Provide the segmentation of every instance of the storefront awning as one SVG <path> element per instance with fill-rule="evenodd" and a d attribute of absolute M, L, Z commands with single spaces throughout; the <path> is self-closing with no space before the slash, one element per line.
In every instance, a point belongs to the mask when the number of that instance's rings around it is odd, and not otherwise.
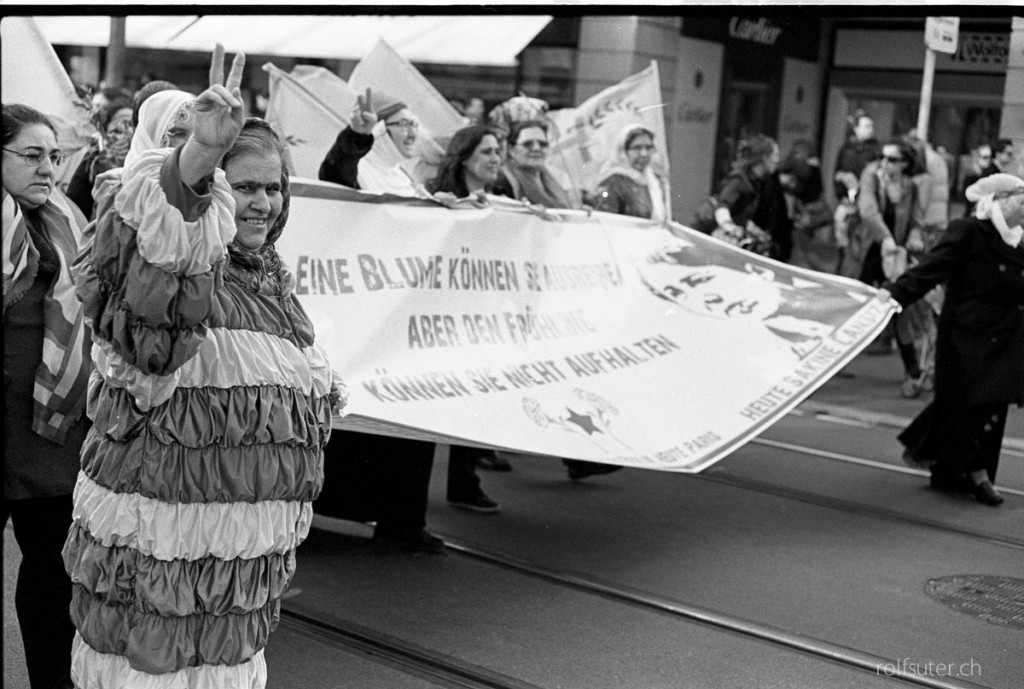
<path fill-rule="evenodd" d="M 382 38 L 408 61 L 425 63 L 515 66 L 518 53 L 551 21 L 551 16 L 490 15 L 484 16 L 349 16 L 327 15 L 196 15 L 190 16 L 128 16 L 126 23 L 126 46 L 191 51 L 209 51 L 219 41 L 228 53 L 242 51 L 250 54 L 330 59 L 361 59 Z M 109 42 L 109 17 L 37 17 L 36 21 L 47 38 L 54 44 L 103 46 Z"/>

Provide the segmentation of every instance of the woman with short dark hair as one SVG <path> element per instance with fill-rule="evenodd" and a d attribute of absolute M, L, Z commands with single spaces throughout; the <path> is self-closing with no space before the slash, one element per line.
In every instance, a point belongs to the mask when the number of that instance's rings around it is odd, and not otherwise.
<path fill-rule="evenodd" d="M 60 552 L 72 520 L 72 497 L 79 466 L 79 452 L 89 426 L 84 414 L 89 373 L 89 338 L 80 303 L 76 297 L 71 270 L 81 246 L 85 218 L 55 187 L 56 168 L 63 159 L 54 125 L 41 112 L 19 103 L 2 106 L 4 389 L 4 491 L 2 525 L 11 519 L 22 558 L 16 585 L 15 601 L 31 687 L 38 689 L 71 686 L 71 652 L 74 630 L 69 613 L 71 586 Z"/>

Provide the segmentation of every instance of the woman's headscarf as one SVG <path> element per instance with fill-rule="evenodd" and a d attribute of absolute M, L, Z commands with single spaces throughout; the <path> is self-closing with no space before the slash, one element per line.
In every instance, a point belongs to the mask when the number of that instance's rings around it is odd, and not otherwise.
<path fill-rule="evenodd" d="M 429 196 L 422 184 L 413 175 L 419 157 L 406 158 L 395 144 L 387 130 L 386 122 L 382 119 L 377 122 L 372 131 L 374 141 L 371 149 L 359 162 L 357 178 L 359 188 L 365 191 L 378 194 L 390 193 L 403 196 L 425 198 Z"/>
<path fill-rule="evenodd" d="M 1004 215 L 1002 204 L 1012 197 L 1024 194 L 1024 180 L 1006 173 L 997 173 L 978 180 L 964 191 L 968 201 L 976 202 L 974 214 L 977 218 L 990 220 L 1006 244 L 1012 247 L 1019 247 L 1024 236 L 1024 230 L 1021 226 L 1009 227 Z"/>
<path fill-rule="evenodd" d="M 193 117 L 193 106 L 196 97 L 191 94 L 177 90 L 168 90 L 158 92 L 147 98 L 140 108 L 138 125 L 135 129 L 130 149 L 125 160 L 125 167 L 129 167 L 141 154 L 147 151 L 168 146 L 168 132 L 175 123 L 187 121 Z"/>
<path fill-rule="evenodd" d="M 616 137 L 613 156 L 604 163 L 598 178 L 602 182 L 615 173 L 624 176 L 648 190 L 652 206 L 652 219 L 661 221 L 667 219 L 668 215 L 666 190 L 661 180 L 654 170 L 654 166 L 657 152 L 652 157 L 651 163 L 642 171 L 636 170 L 629 161 L 627 150 L 627 145 L 634 133 L 639 130 L 653 138 L 653 133 L 645 126 L 633 123 L 623 128 Z"/>

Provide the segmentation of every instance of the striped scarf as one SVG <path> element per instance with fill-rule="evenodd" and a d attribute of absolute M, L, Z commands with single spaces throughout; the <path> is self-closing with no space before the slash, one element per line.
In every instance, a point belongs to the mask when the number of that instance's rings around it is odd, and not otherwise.
<path fill-rule="evenodd" d="M 79 248 L 84 218 L 56 189 L 45 204 L 34 211 L 39 222 L 39 228 L 49 239 L 59 259 L 59 272 L 44 299 L 44 338 L 41 364 L 37 370 L 33 395 L 33 414 L 32 431 L 58 444 L 63 444 L 69 429 L 84 411 L 89 370 L 88 350 L 89 342 L 80 303 L 77 299 L 70 266 Z M 3 199 L 3 307 L 5 315 L 9 306 L 20 299 L 36 279 L 40 255 L 28 230 L 26 218 L 12 197 L 8 195 Z"/>

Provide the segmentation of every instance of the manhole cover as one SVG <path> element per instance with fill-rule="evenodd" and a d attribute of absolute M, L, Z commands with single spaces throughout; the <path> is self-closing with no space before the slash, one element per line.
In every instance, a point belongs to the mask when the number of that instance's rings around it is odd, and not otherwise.
<path fill-rule="evenodd" d="M 978 575 L 956 575 L 929 580 L 924 591 L 933 599 L 956 610 L 982 619 L 990 623 L 1024 630 L 1024 579 L 1000 576 Z"/>

